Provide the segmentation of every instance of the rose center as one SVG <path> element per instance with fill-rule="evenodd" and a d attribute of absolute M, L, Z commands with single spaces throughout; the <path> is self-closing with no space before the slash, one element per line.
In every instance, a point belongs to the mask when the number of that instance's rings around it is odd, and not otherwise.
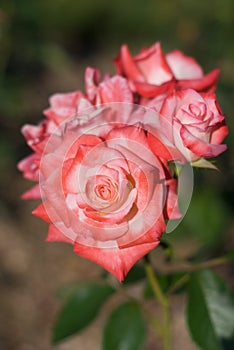
<path fill-rule="evenodd" d="M 102 199 L 107 200 L 111 198 L 111 189 L 104 185 L 100 185 L 96 187 L 95 190 L 96 195 Z"/>
<path fill-rule="evenodd" d="M 206 114 L 206 105 L 203 103 L 198 104 L 200 105 L 191 104 L 189 105 L 189 109 L 190 113 L 194 115 L 195 116 L 200 119 L 203 118 Z"/>
<path fill-rule="evenodd" d="M 105 179 L 104 183 L 100 183 L 95 186 L 94 190 L 95 194 L 97 197 L 98 198 L 105 201 L 111 202 L 115 200 L 118 194 L 118 192 L 117 185 L 110 180 L 112 179 Z"/>

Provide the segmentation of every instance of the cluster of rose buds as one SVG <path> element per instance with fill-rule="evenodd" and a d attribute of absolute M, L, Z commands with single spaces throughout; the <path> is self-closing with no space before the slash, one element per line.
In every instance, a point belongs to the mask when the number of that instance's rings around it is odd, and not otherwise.
<path fill-rule="evenodd" d="M 193 59 L 176 50 L 164 55 L 159 41 L 150 48 L 142 50 L 138 55 L 132 56 L 127 46 L 123 45 L 118 56 L 114 61 L 118 73 L 113 76 L 105 75 L 102 80 L 97 69 L 88 67 L 85 72 L 85 90 L 53 95 L 50 99 L 50 107 L 44 111 L 45 118 L 38 126 L 26 125 L 22 128 L 22 132 L 33 153 L 18 163 L 18 169 L 23 172 L 24 177 L 38 184 L 22 195 L 24 199 L 42 198 L 42 202 L 32 213 L 49 223 L 49 231 L 47 241 L 61 241 L 73 244 L 75 252 L 99 264 L 122 281 L 134 263 L 158 245 L 168 219 L 178 219 L 181 215 L 178 207 L 177 180 L 173 175 L 169 163 L 173 162 L 182 166 L 187 162 L 194 166 L 213 167 L 207 158 L 215 157 L 227 148 L 222 142 L 228 132 L 224 117 L 218 104 L 215 92 L 219 73 L 217 69 L 205 75 L 199 64 Z"/>

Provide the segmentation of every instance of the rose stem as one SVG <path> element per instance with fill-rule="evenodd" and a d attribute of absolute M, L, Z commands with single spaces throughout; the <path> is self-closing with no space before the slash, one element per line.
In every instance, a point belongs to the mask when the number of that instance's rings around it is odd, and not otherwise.
<path fill-rule="evenodd" d="M 149 258 L 148 256 L 145 256 L 145 263 L 144 265 L 146 273 L 156 299 L 157 299 L 162 308 L 163 318 L 163 334 L 162 332 L 163 340 L 163 349 L 166 350 L 171 350 L 171 317 L 169 300 L 164 294 L 160 286 L 157 278 L 150 263 Z"/>

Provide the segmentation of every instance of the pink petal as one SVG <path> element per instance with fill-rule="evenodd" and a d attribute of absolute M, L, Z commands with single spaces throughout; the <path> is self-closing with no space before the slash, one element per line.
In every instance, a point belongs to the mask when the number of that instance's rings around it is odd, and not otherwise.
<path fill-rule="evenodd" d="M 134 82 L 134 85 L 137 91 L 141 96 L 149 98 L 152 98 L 156 96 L 161 94 L 168 93 L 168 94 L 173 90 L 175 83 L 174 79 L 164 83 L 158 86 L 144 82 Z"/>
<path fill-rule="evenodd" d="M 95 109 L 95 108 L 88 99 L 84 98 L 81 98 L 78 103 L 77 108 L 77 113 L 78 115 L 85 112 L 86 111 L 88 111 L 90 113 L 94 111 Z"/>
<path fill-rule="evenodd" d="M 40 157 L 36 154 L 34 153 L 32 154 L 18 162 L 17 167 L 23 174 L 24 178 L 28 179 L 32 181 L 37 181 L 39 180 L 39 176 L 38 167 L 36 163 L 35 163 L 39 158 Z"/>
<path fill-rule="evenodd" d="M 211 139 L 211 143 L 214 144 L 220 144 L 228 134 L 228 127 L 224 124 L 218 124 L 216 128 L 212 131 Z"/>
<path fill-rule="evenodd" d="M 114 60 L 114 62 L 116 66 L 118 74 L 123 75 L 134 81 L 137 81 L 142 82 L 145 80 L 144 77 L 141 72 L 138 68 L 131 54 L 127 45 L 123 45 L 120 50 L 119 56 Z"/>
<path fill-rule="evenodd" d="M 128 214 L 132 207 L 137 195 L 137 190 L 133 189 L 130 193 L 127 199 L 123 204 L 121 207 L 114 211 L 107 214 L 101 212 L 87 208 L 84 211 L 85 215 L 90 218 L 100 222 L 112 224 L 118 223 L 124 221 L 125 218 L 127 214 Z"/>
<path fill-rule="evenodd" d="M 82 92 L 80 91 L 74 91 L 76 92 L 62 93 L 58 93 L 51 96 L 49 100 L 50 104 L 52 108 L 74 107 L 76 107 L 79 100 L 82 96 L 84 96 Z"/>
<path fill-rule="evenodd" d="M 63 93 L 55 94 L 50 98 L 50 106 L 48 109 L 44 110 L 44 115 L 51 120 L 52 120 L 58 125 L 62 123 L 65 120 L 76 115 L 77 111 L 77 107 L 79 102 L 81 98 L 85 98 L 82 92 L 80 91 L 74 91 L 76 92 L 67 93 L 61 94 Z"/>
<path fill-rule="evenodd" d="M 152 182 L 149 185 L 149 180 L 155 180 L 156 176 L 153 177 L 150 173 L 147 179 L 147 174 L 145 174 L 144 169 L 142 169 L 136 164 L 132 164 L 130 165 L 131 171 L 131 173 L 134 178 L 136 189 L 137 187 L 137 194 L 136 205 L 138 210 L 143 211 L 146 207 L 153 190 L 152 187 L 155 186 L 155 182 L 153 185 Z M 157 170 L 155 168 L 155 175 L 157 174 Z"/>
<path fill-rule="evenodd" d="M 43 111 L 44 115 L 48 118 L 53 121 L 58 125 L 62 123 L 66 120 L 75 116 L 76 116 L 77 112 L 77 108 L 72 106 L 61 106 L 63 107 L 59 107 L 49 108 Z"/>
<path fill-rule="evenodd" d="M 43 203 L 40 203 L 42 204 L 38 204 L 40 205 L 32 211 L 32 214 L 36 216 L 49 223 L 52 223 L 52 221 L 47 212 Z"/>
<path fill-rule="evenodd" d="M 192 103 L 204 103 L 205 101 L 204 97 L 203 99 L 203 94 L 201 94 L 195 90 L 191 88 L 188 88 L 183 90 L 177 91 L 174 92 L 173 97 L 175 97 L 175 100 L 178 106 L 177 105 L 177 109 L 185 105 L 189 105 Z"/>
<path fill-rule="evenodd" d="M 156 136 L 155 137 L 152 133 L 148 132 L 148 136 L 147 134 L 149 145 L 152 151 L 156 156 L 161 157 L 168 160 L 168 161 L 172 160 L 176 160 L 176 159 L 180 160 L 181 159 L 181 155 L 173 144 L 168 144 L 168 141 L 170 140 L 166 140 L 167 144 L 167 145 Z"/>
<path fill-rule="evenodd" d="M 177 180 L 173 179 L 169 179 L 171 180 L 167 180 L 168 191 L 167 196 L 165 209 L 164 214 L 166 219 L 177 219 L 181 218 L 181 215 L 178 204 L 177 185 L 178 185 Z"/>
<path fill-rule="evenodd" d="M 53 222 L 57 222 L 58 219 L 64 223 L 67 228 L 70 224 L 70 220 L 69 211 L 66 205 L 64 195 L 61 182 L 60 169 L 56 169 L 46 180 L 46 181 L 41 183 L 41 187 L 43 196 L 46 200 L 44 203 L 46 211 Z"/>
<path fill-rule="evenodd" d="M 35 125 L 26 124 L 22 127 L 21 132 L 27 141 L 35 139 L 41 136 L 41 135 L 44 131 L 45 127 L 44 128 L 45 123 L 40 123 L 40 124 L 35 126 Z"/>
<path fill-rule="evenodd" d="M 128 171 L 127 163 L 123 157 L 121 153 L 113 149 L 109 149 L 105 147 L 100 144 L 100 148 L 98 145 L 95 147 L 80 145 L 77 153 L 76 157 L 70 167 L 69 171 L 68 173 L 66 167 L 63 177 L 63 181 L 65 185 L 64 190 L 71 193 L 78 193 L 80 190 L 85 192 L 86 180 L 91 176 L 98 174 L 97 170 L 100 169 L 100 165 L 108 164 L 108 166 L 113 167 L 119 167 L 124 169 Z"/>
<path fill-rule="evenodd" d="M 201 67 L 196 61 L 194 58 L 185 55 L 180 51 L 178 49 L 166 54 L 166 60 L 170 67 L 174 75 L 177 80 L 186 79 L 199 79 L 203 77 L 203 71 Z"/>
<path fill-rule="evenodd" d="M 49 225 L 49 229 L 48 234 L 46 240 L 46 242 L 63 242 L 67 243 L 74 244 L 74 241 L 69 238 L 66 236 L 61 232 L 53 225 Z"/>
<path fill-rule="evenodd" d="M 91 102 L 93 102 L 96 96 L 97 88 L 98 85 L 100 80 L 100 74 L 99 70 L 96 69 L 91 67 L 87 67 L 85 73 L 85 88 L 88 98 Z"/>
<path fill-rule="evenodd" d="M 134 264 L 141 258 L 150 251 L 156 247 L 159 243 L 159 241 L 154 243 L 148 243 L 127 248 L 121 249 L 117 247 L 112 249 L 102 249 L 95 247 L 91 247 L 82 245 L 76 242 L 74 246 L 74 251 L 79 255 L 84 257 L 100 265 L 105 269 L 115 276 L 121 281 L 123 281 L 125 277 Z"/>
<path fill-rule="evenodd" d="M 151 108 L 157 112 L 160 112 L 162 106 L 165 99 L 166 99 L 167 95 L 167 93 L 162 94 L 158 95 L 152 99 L 150 99 L 142 97 L 140 101 L 140 104 L 149 108 Z"/>
<path fill-rule="evenodd" d="M 168 65 L 161 47 L 159 41 L 150 48 L 139 55 L 135 57 L 135 62 L 145 78 L 145 82 L 156 85 L 160 85 L 173 79 L 173 73 Z"/>
<path fill-rule="evenodd" d="M 216 69 L 203 76 L 202 78 L 198 79 L 179 80 L 177 83 L 177 88 L 182 89 L 186 89 L 188 88 L 193 89 L 199 91 L 207 91 L 211 92 L 215 91 L 217 83 L 218 78 L 220 71 L 219 69 Z"/>
<path fill-rule="evenodd" d="M 119 76 L 114 76 L 114 77 L 103 82 L 99 85 L 99 89 L 98 90 L 100 94 L 101 100 L 102 103 L 115 102 L 127 102 L 132 103 L 133 101 L 133 96 L 129 88 L 128 83 L 126 79 Z"/>
<path fill-rule="evenodd" d="M 35 186 L 29 190 L 23 193 L 23 196 L 22 194 L 21 198 L 26 200 L 33 199 L 39 199 L 41 198 L 41 194 L 39 185 L 37 185 Z"/>
<path fill-rule="evenodd" d="M 138 211 L 128 222 L 129 228 L 125 235 L 118 238 L 118 245 L 121 247 L 129 247 L 146 243 L 153 243 L 158 241 L 166 228 L 165 221 L 163 215 L 167 191 L 166 187 L 164 183 L 156 183 L 155 181 L 154 193 L 149 196 L 148 204 L 147 205 L 142 212 L 138 210 Z"/>
<path fill-rule="evenodd" d="M 134 145 L 133 142 L 137 143 L 147 148 L 148 148 L 147 138 L 145 134 L 145 130 L 142 128 L 140 124 L 138 125 L 128 125 L 126 126 L 113 129 L 106 135 L 106 140 L 113 140 L 117 139 L 122 146 L 124 146 L 130 150 L 131 150 Z M 138 152 L 135 153 L 138 154 Z"/>
<path fill-rule="evenodd" d="M 185 126 L 182 126 L 180 131 L 183 142 L 185 146 L 186 147 L 195 154 L 199 156 L 200 157 L 214 157 L 220 154 L 226 150 L 228 146 L 221 144 L 223 145 L 218 145 L 214 144 L 206 143 L 189 133 Z"/>
<path fill-rule="evenodd" d="M 151 228 L 148 227 L 148 231 L 147 229 L 144 234 L 140 235 L 139 236 L 139 232 L 134 239 L 134 227 L 137 234 L 137 226 L 138 222 L 136 220 L 135 225 L 131 225 L 131 231 L 130 231 L 124 236 L 120 237 L 117 241 L 119 245 L 120 248 L 128 248 L 136 246 L 140 246 L 143 244 L 149 244 L 153 243 L 159 244 L 161 236 L 162 236 L 163 232 L 165 232 L 166 228 L 165 219 L 164 221 L 163 215 L 160 215 Z M 144 219 L 148 219 L 145 216 Z M 145 223 L 144 224 L 147 226 Z"/>
<path fill-rule="evenodd" d="M 44 121 L 40 123 L 36 126 L 27 124 L 22 127 L 21 131 L 26 140 L 29 147 L 33 149 L 35 151 L 40 153 L 43 152 L 44 147 L 48 137 L 47 128 L 49 121 L 45 120 Z"/>

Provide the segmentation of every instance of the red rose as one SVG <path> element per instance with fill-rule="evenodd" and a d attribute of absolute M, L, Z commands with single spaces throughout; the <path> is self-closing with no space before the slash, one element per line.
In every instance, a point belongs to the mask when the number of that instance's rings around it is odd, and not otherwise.
<path fill-rule="evenodd" d="M 133 91 L 137 91 L 141 96 L 149 98 L 165 93 L 170 93 L 174 88 L 179 89 L 192 88 L 198 91 L 214 91 L 216 87 L 219 71 L 218 69 L 214 70 L 206 75 L 203 74 L 203 70 L 194 58 L 184 55 L 180 50 L 175 50 L 165 55 L 162 50 L 160 42 L 157 42 L 148 49 L 144 49 L 137 55 L 133 57 L 131 54 L 127 45 L 123 45 L 118 56 L 114 61 L 117 69 L 118 74 L 126 77 L 130 82 Z"/>

